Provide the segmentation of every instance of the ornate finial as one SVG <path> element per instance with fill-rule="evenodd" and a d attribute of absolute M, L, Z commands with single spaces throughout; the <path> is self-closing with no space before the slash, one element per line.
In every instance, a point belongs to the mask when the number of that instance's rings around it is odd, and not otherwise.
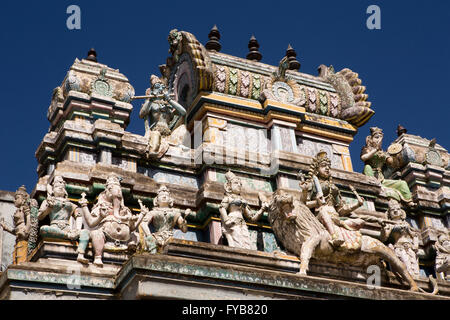
<path fill-rule="evenodd" d="M 437 140 L 436 142 L 436 138 L 434 138 L 430 141 L 429 146 L 429 148 L 435 148 Z"/>
<path fill-rule="evenodd" d="M 286 56 L 288 59 L 289 66 L 288 69 L 291 70 L 299 70 L 301 65 L 300 63 L 296 58 L 297 54 L 290 44 L 289 44 L 287 49 L 286 52 Z"/>
<path fill-rule="evenodd" d="M 248 60 L 259 61 L 262 59 L 262 54 L 258 51 L 259 47 L 259 44 L 253 34 L 249 40 L 248 47 L 250 51 L 247 55 L 246 57 Z"/>
<path fill-rule="evenodd" d="M 208 50 L 219 52 L 221 49 L 221 45 L 219 41 L 221 36 L 219 31 L 216 25 L 214 25 L 212 29 L 210 31 L 208 35 L 209 41 L 206 43 L 205 48 Z"/>
<path fill-rule="evenodd" d="M 87 60 L 95 62 L 97 62 L 97 54 L 94 48 L 91 48 L 88 53 L 88 55 L 86 59 Z"/>
<path fill-rule="evenodd" d="M 400 136 L 405 133 L 405 134 L 407 133 L 407 129 L 402 126 L 399 124 L 397 128 L 397 135 Z"/>

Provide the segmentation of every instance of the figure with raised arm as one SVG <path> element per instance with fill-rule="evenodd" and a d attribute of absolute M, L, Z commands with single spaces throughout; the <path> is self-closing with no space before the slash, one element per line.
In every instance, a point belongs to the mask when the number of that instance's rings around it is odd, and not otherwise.
<path fill-rule="evenodd" d="M 143 249 L 151 253 L 161 252 L 163 248 L 173 237 L 175 227 L 179 227 L 182 232 L 187 233 L 187 224 L 186 217 L 193 213 L 189 209 L 183 210 L 173 207 L 174 201 L 167 187 L 165 186 L 161 186 L 158 191 L 156 196 L 153 201 L 153 208 L 150 210 L 139 200 L 140 207 L 144 215 L 143 221 L 141 225 L 144 237 L 144 242 Z M 151 232 L 149 226 L 153 225 L 153 232 Z"/>
<path fill-rule="evenodd" d="M 161 145 L 164 139 L 170 136 L 178 123 L 179 123 L 180 117 L 184 117 L 186 114 L 186 110 L 179 103 L 172 99 L 167 90 L 166 86 L 162 80 L 153 74 L 150 79 L 151 84 L 151 88 L 147 90 L 146 95 L 147 99 L 142 106 L 139 115 L 145 122 L 145 136 L 148 140 L 148 144 L 146 152 L 149 157 L 163 153 L 168 149 L 168 144 Z"/>
<path fill-rule="evenodd" d="M 344 244 L 349 247 L 358 245 L 360 234 L 355 232 L 346 232 L 349 231 L 357 231 L 364 225 L 364 221 L 359 218 L 349 218 L 344 220 L 340 217 L 352 217 L 353 211 L 362 206 L 364 201 L 351 186 L 350 188 L 355 194 L 357 199 L 356 203 L 351 205 L 344 202 L 339 189 L 332 181 L 331 172 L 331 162 L 326 152 L 322 150 L 316 155 L 310 168 L 309 177 L 307 181 L 300 184 L 305 195 L 307 207 L 315 211 L 318 219 L 325 227 L 331 236 L 331 244 L 335 247 L 339 247 Z"/>
<path fill-rule="evenodd" d="M 250 208 L 246 200 L 241 195 L 242 183 L 240 178 L 230 171 L 225 175 L 226 181 L 224 185 L 226 194 L 220 205 L 219 211 L 220 213 L 222 225 L 222 232 L 226 238 L 229 246 L 234 247 L 256 250 L 256 245 L 251 240 L 245 218 L 251 222 L 255 222 L 259 220 L 264 212 L 268 210 L 268 204 L 264 201 L 260 210 L 254 213 Z"/>
<path fill-rule="evenodd" d="M 68 199 L 68 194 L 65 188 L 66 184 L 64 180 L 61 176 L 54 176 L 53 185 L 47 184 L 47 199 L 41 204 L 38 215 L 38 219 L 41 220 L 48 216 L 50 217 L 50 225 L 45 225 L 40 228 L 40 234 L 42 237 L 73 240 L 72 241 L 78 240 L 79 242 L 77 251 L 78 251 L 77 261 L 84 264 L 88 263 L 88 260 L 84 257 L 90 238 L 90 231 L 85 229 L 81 230 L 71 227 L 70 218 L 78 219 L 82 219 L 77 212 L 77 206 Z"/>
<path fill-rule="evenodd" d="M 135 250 L 136 244 L 132 236 L 132 232 L 138 227 L 142 220 L 144 214 L 133 215 L 130 209 L 125 206 L 119 177 L 114 174 L 110 174 L 106 182 L 106 188 L 98 197 L 97 202 L 90 212 L 84 194 L 78 203 L 82 206 L 82 213 L 88 226 L 96 229 L 91 232 L 92 244 L 94 252 L 94 265 L 101 267 L 103 264 L 102 257 L 104 249 L 119 250 Z"/>

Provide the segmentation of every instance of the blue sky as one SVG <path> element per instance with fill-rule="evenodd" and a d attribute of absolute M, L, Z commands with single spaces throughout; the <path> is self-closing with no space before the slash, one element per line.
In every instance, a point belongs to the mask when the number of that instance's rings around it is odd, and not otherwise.
<path fill-rule="evenodd" d="M 357 0 L 335 1 L 202 1 L 73 1 L 0 2 L 0 36 L 2 47 L 0 51 L 0 91 L 1 125 L 0 190 L 14 191 L 24 183 L 30 192 L 37 182 L 35 151 L 50 127 L 46 115 L 53 89 L 60 84 L 75 58 L 84 58 L 91 46 L 97 50 L 99 61 L 119 70 L 127 76 L 138 94 L 143 94 L 148 86 L 150 73 L 159 74 L 158 65 L 164 63 L 168 53 L 167 35 L 172 28 L 192 32 L 203 45 L 211 28 L 216 23 L 221 33 L 222 52 L 245 58 L 249 38 L 253 33 L 258 40 L 263 57 L 261 62 L 278 65 L 289 43 L 293 46 L 302 65 L 301 72 L 316 75 L 319 64 L 332 65 L 338 70 L 347 67 L 360 74 L 376 114 L 360 130 L 350 148 L 355 171 L 363 170 L 358 155 L 371 126 L 382 127 L 385 132 L 384 149 L 396 138 L 396 126 L 401 123 L 411 133 L 430 139 L 436 137 L 438 143 L 446 148 L 450 148 L 448 131 L 449 109 L 450 38 L 450 2 L 445 0 L 415 1 L 371 1 Z M 369 30 L 366 26 L 366 8 L 373 3 L 381 8 L 381 30 Z M 77 4 L 81 9 L 81 30 L 67 30 L 67 6 Z M 134 102 L 134 109 L 128 131 L 144 134 L 143 121 L 137 117 L 141 102 Z"/>

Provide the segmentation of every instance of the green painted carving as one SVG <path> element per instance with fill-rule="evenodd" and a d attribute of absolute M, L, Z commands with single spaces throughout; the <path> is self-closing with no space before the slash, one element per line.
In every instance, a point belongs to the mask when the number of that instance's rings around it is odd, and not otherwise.
<path fill-rule="evenodd" d="M 326 115 L 328 112 L 328 98 L 326 93 L 324 92 L 319 91 L 319 95 L 320 109 L 319 107 L 320 112 L 322 115 Z"/>
<path fill-rule="evenodd" d="M 228 93 L 234 95 L 238 94 L 237 93 L 238 75 L 238 69 L 230 68 L 230 76 L 228 89 Z"/>
<path fill-rule="evenodd" d="M 258 100 L 260 96 L 261 92 L 261 77 L 258 75 L 253 74 L 252 89 L 251 98 L 254 99 Z"/>

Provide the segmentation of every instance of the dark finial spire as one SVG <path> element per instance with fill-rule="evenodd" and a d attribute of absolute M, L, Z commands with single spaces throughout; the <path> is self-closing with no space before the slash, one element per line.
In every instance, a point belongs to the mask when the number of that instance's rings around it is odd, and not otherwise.
<path fill-rule="evenodd" d="M 259 61 L 262 59 L 262 55 L 259 51 L 259 44 L 253 34 L 249 40 L 248 47 L 250 51 L 247 55 L 246 57 L 248 60 Z"/>
<path fill-rule="evenodd" d="M 219 31 L 216 25 L 214 25 L 212 29 L 210 31 L 208 35 L 209 40 L 208 41 L 205 46 L 206 49 L 209 50 L 219 52 L 221 49 L 221 45 L 219 41 L 221 36 Z"/>
<path fill-rule="evenodd" d="M 407 129 L 402 126 L 399 124 L 397 128 L 397 135 L 400 136 L 405 133 L 407 133 Z"/>
<path fill-rule="evenodd" d="M 299 61 L 297 61 L 296 57 L 297 55 L 295 51 L 289 43 L 287 50 L 286 51 L 286 56 L 288 59 L 289 66 L 288 69 L 291 70 L 299 70 L 301 65 Z"/>
<path fill-rule="evenodd" d="M 96 49 L 91 48 L 88 53 L 88 55 L 86 59 L 87 60 L 95 62 L 97 62 L 97 54 L 95 50 Z"/>

